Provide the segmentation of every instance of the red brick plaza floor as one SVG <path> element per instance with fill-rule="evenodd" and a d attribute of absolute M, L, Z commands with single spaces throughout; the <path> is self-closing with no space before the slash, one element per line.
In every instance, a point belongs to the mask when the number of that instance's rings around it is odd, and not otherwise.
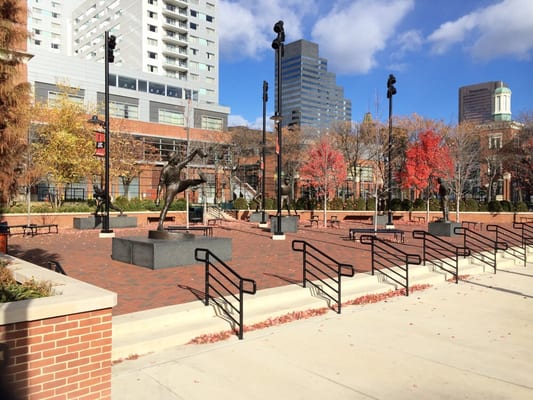
<path fill-rule="evenodd" d="M 112 238 L 99 238 L 99 230 L 60 229 L 59 234 L 40 234 L 32 237 L 17 235 L 9 237 L 8 254 L 44 266 L 50 260 L 58 260 L 69 276 L 118 293 L 118 304 L 112 312 L 116 315 L 198 300 L 198 296 L 204 291 L 204 266 L 199 264 L 154 270 L 111 260 Z M 256 280 L 258 290 L 302 282 L 302 253 L 291 249 L 293 239 L 304 240 L 333 257 L 336 261 L 353 265 L 357 272 L 369 271 L 371 267 L 370 246 L 349 239 L 348 232 L 350 227 L 373 227 L 367 224 L 341 222 L 340 228 L 308 226 L 305 222 L 300 222 L 298 233 L 286 233 L 286 240 L 273 240 L 270 230 L 259 228 L 257 223 L 239 222 L 226 222 L 214 228 L 214 236 L 232 238 L 232 260 L 227 262 L 232 267 L 243 277 Z M 399 245 L 407 253 L 421 254 L 422 240 L 412 238 L 411 231 L 416 229 L 427 230 L 427 224 L 417 224 L 396 222 L 396 228 L 406 230 L 405 243 Z M 114 229 L 116 237 L 147 235 L 150 228 L 155 229 L 155 224 L 149 227 L 130 229 Z M 459 245 L 459 237 L 447 238 Z"/>

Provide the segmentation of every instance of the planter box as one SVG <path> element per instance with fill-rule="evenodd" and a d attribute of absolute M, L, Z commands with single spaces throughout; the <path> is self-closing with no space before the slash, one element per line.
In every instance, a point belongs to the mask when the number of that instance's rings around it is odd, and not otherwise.
<path fill-rule="evenodd" d="M 7 356 L 5 367 L 1 372 L 10 387 L 16 390 L 16 398 L 37 398 L 42 399 L 73 398 L 82 393 L 92 393 L 99 399 L 111 399 L 112 309 L 117 303 L 117 294 L 9 256 L 1 256 L 12 261 L 8 268 L 12 270 L 17 281 L 23 282 L 32 278 L 38 281 L 51 281 L 56 295 L 43 298 L 6 303 L 0 303 L 0 341 L 3 345 L 3 357 Z"/>

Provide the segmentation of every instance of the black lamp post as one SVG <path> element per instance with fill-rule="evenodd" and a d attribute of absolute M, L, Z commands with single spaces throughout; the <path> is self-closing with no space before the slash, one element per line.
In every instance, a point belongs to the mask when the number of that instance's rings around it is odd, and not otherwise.
<path fill-rule="evenodd" d="M 268 100 L 268 82 L 263 80 L 263 95 L 262 99 L 263 111 L 262 139 L 262 160 L 261 164 L 262 172 L 262 185 L 261 189 L 262 195 L 261 197 L 262 201 L 262 210 L 261 225 L 266 225 L 266 215 L 265 211 L 266 205 L 265 193 L 266 189 L 266 130 L 266 104 Z"/>
<path fill-rule="evenodd" d="M 281 123 L 282 117 L 281 113 L 282 109 L 281 104 L 281 87 L 282 83 L 281 60 L 283 56 L 285 36 L 284 27 L 284 23 L 280 20 L 274 25 L 273 29 L 277 36 L 272 43 L 272 47 L 276 52 L 277 91 L 276 94 L 277 98 L 275 115 L 271 118 L 275 121 L 277 132 L 277 142 L 276 146 L 277 160 L 277 225 L 276 230 L 274 233 L 274 238 L 284 239 L 284 236 L 281 227 L 282 217 L 281 219 L 282 207 L 281 195 L 282 163 L 282 130 Z"/>
<path fill-rule="evenodd" d="M 387 228 L 394 228 L 393 221 L 391 205 L 392 201 L 392 167 L 391 163 L 392 157 L 392 98 L 397 92 L 395 87 L 396 79 L 393 74 L 390 74 L 387 81 L 387 97 L 389 100 L 389 121 L 388 144 L 388 217 Z"/>
<path fill-rule="evenodd" d="M 105 135 L 105 175 L 104 179 L 105 207 L 105 212 L 100 237 L 106 237 L 113 236 L 113 232 L 110 228 L 109 220 L 110 200 L 110 141 L 109 118 L 109 63 L 114 62 L 114 56 L 113 52 L 116 45 L 116 39 L 114 35 L 109 35 L 109 31 L 105 31 L 105 119 L 104 123 Z"/>

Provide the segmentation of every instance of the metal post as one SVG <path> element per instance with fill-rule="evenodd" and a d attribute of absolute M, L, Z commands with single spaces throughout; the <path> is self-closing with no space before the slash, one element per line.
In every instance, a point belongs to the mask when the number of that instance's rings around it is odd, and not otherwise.
<path fill-rule="evenodd" d="M 266 205 L 266 146 L 266 104 L 268 100 L 268 81 L 263 81 L 263 115 L 262 138 L 262 161 L 261 165 L 262 169 L 262 189 L 261 187 L 262 195 L 262 210 L 261 225 L 266 225 L 266 215 L 265 211 Z"/>
<path fill-rule="evenodd" d="M 274 32 L 277 33 L 277 37 L 272 43 L 272 48 L 276 50 L 277 89 L 277 100 L 275 116 L 272 118 L 275 120 L 277 131 L 277 142 L 276 146 L 277 154 L 277 225 L 276 230 L 274 233 L 274 239 L 283 239 L 285 238 L 281 228 L 282 214 L 281 188 L 282 170 L 282 131 L 281 122 L 282 118 L 281 91 L 282 80 L 281 63 L 283 55 L 283 43 L 285 39 L 284 26 L 283 28 L 284 23 L 280 19 L 274 26 Z"/>
<path fill-rule="evenodd" d="M 392 212 L 391 204 L 392 202 L 392 162 L 391 164 L 392 156 L 392 98 L 397 92 L 395 87 L 396 79 L 394 75 L 390 74 L 387 83 L 387 97 L 389 100 L 389 118 L 388 147 L 388 210 L 388 220 L 386 228 L 390 229 L 394 228 Z"/>
<path fill-rule="evenodd" d="M 105 31 L 105 115 L 104 119 L 105 139 L 104 147 L 105 151 L 105 173 L 104 178 L 105 210 L 102 228 L 101 232 L 101 236 L 108 236 L 113 233 L 109 225 L 110 197 L 110 141 L 109 118 L 109 31 Z"/>

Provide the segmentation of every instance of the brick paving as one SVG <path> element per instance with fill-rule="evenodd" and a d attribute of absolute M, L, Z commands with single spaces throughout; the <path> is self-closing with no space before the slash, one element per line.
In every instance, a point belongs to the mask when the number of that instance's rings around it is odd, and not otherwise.
<path fill-rule="evenodd" d="M 16 235 L 9 238 L 8 254 L 43 266 L 50 260 L 59 261 L 69 276 L 118 293 L 118 303 L 112 314 L 117 315 L 198 300 L 204 289 L 204 266 L 199 264 L 154 270 L 117 261 L 111 259 L 112 238 L 99 238 L 99 230 L 60 229 L 59 234 L 42 234 L 31 237 Z M 227 262 L 243 277 L 256 280 L 258 290 L 302 282 L 302 253 L 293 251 L 291 247 L 294 239 L 304 240 L 325 252 L 339 262 L 353 265 L 357 272 L 369 271 L 371 267 L 370 247 L 349 239 L 347 230 L 351 227 L 373 227 L 369 225 L 342 221 L 339 227 L 311 227 L 305 222 L 300 222 L 298 233 L 287 233 L 284 241 L 273 240 L 271 231 L 258 227 L 256 223 L 240 222 L 226 222 L 214 228 L 214 236 L 232 238 L 232 260 Z M 406 230 L 405 243 L 401 245 L 404 252 L 421 254 L 421 240 L 413 239 L 410 232 L 415 229 L 427 230 L 427 224 L 398 223 L 395 228 Z M 149 229 L 155 229 L 155 225 L 143 228 L 113 230 L 116 237 L 147 235 Z M 458 243 L 458 238 L 446 238 Z"/>

